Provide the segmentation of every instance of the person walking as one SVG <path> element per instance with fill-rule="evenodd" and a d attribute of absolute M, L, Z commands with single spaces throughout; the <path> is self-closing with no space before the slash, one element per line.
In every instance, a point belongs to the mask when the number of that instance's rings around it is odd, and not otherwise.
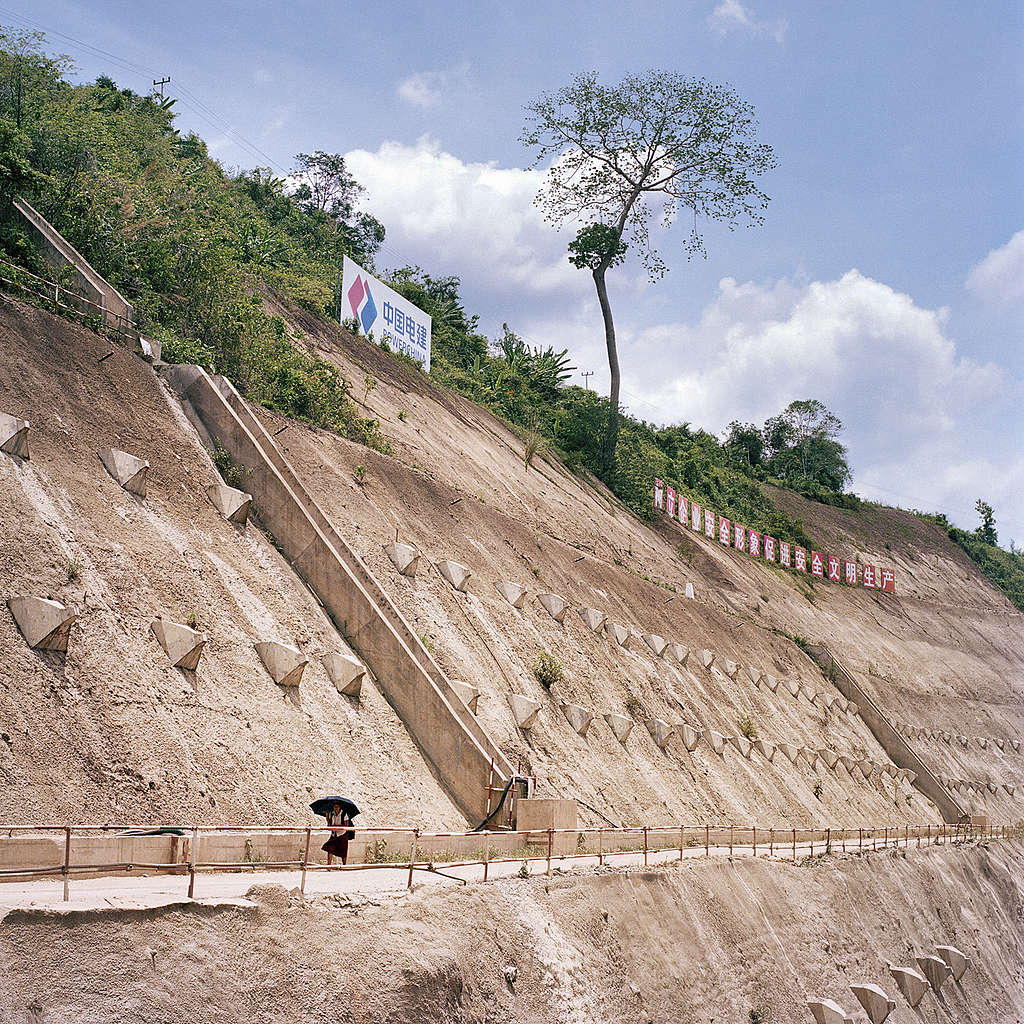
<path fill-rule="evenodd" d="M 356 835 L 352 827 L 354 818 L 361 813 L 352 799 L 338 796 L 326 796 L 313 801 L 309 806 L 315 814 L 325 817 L 331 829 L 331 835 L 321 848 L 327 855 L 327 865 L 332 866 L 334 856 L 340 858 L 343 865 L 347 863 L 349 843 Z"/>

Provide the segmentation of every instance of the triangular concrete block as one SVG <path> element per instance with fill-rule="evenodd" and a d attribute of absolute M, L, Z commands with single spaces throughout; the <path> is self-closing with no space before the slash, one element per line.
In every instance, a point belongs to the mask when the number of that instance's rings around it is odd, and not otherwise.
<path fill-rule="evenodd" d="M 687 646 L 674 642 L 668 644 L 668 649 L 670 656 L 676 660 L 681 665 L 685 665 L 690 652 Z"/>
<path fill-rule="evenodd" d="M 799 688 L 799 692 L 809 703 L 814 703 L 816 695 L 816 692 L 808 686 L 801 684 Z"/>
<path fill-rule="evenodd" d="M 765 674 L 762 678 L 761 682 L 768 687 L 769 691 L 774 693 L 778 690 L 779 682 L 777 678 L 770 674 Z"/>
<path fill-rule="evenodd" d="M 105 449 L 98 452 L 98 456 L 112 478 L 124 489 L 141 497 L 146 497 L 146 479 L 150 466 L 149 462 L 123 451 L 115 449 Z"/>
<path fill-rule="evenodd" d="M 870 759 L 860 759 L 858 762 L 858 768 L 863 778 L 869 779 L 875 774 L 875 763 Z"/>
<path fill-rule="evenodd" d="M 454 691 L 470 711 L 476 715 L 480 693 L 479 689 L 475 686 L 467 682 L 451 679 L 450 683 Z"/>
<path fill-rule="evenodd" d="M 845 698 L 840 695 L 832 698 L 831 710 L 836 713 L 842 713 L 847 710 L 848 702 Z"/>
<path fill-rule="evenodd" d="M 542 703 L 527 696 L 514 693 L 509 696 L 510 704 L 517 727 L 524 730 L 530 730 L 536 722 Z"/>
<path fill-rule="evenodd" d="M 817 750 L 802 745 L 799 749 L 800 756 L 801 754 L 808 763 L 812 770 L 816 765 L 818 758 Z"/>
<path fill-rule="evenodd" d="M 589 629 L 594 632 L 599 632 L 605 624 L 606 616 L 604 612 L 594 608 L 582 608 L 579 613 L 582 619 Z"/>
<path fill-rule="evenodd" d="M 254 647 L 274 682 L 282 686 L 298 686 L 305 667 L 309 660 L 295 647 L 275 642 L 257 642 Z"/>
<path fill-rule="evenodd" d="M 719 662 L 721 668 L 725 675 L 731 679 L 735 679 L 737 673 L 739 669 L 739 665 L 736 662 L 726 659 Z"/>
<path fill-rule="evenodd" d="M 752 747 L 756 750 L 771 763 L 774 759 L 776 749 L 775 744 L 762 738 L 758 738 L 752 741 Z"/>
<path fill-rule="evenodd" d="M 948 744 L 952 741 L 952 734 L 946 731 L 941 732 L 941 737 L 944 742 Z M 1000 742 L 1000 749 L 1002 749 L 1002 745 Z"/>
<path fill-rule="evenodd" d="M 817 1024 L 853 1024 L 852 1020 L 836 1002 L 830 999 L 809 999 L 806 1004 Z"/>
<path fill-rule="evenodd" d="M 673 728 L 666 722 L 659 718 L 653 718 L 646 721 L 647 727 L 654 741 L 659 748 L 664 748 L 667 744 L 673 732 Z"/>
<path fill-rule="evenodd" d="M 959 981 L 964 975 L 964 971 L 971 966 L 971 959 L 967 954 L 953 946 L 936 946 L 935 951 L 943 960 L 952 975 L 954 981 Z"/>
<path fill-rule="evenodd" d="M 683 743 L 687 751 L 692 752 L 695 750 L 703 734 L 702 730 L 693 727 L 686 723 L 682 723 L 679 728 L 679 732 Z"/>
<path fill-rule="evenodd" d="M 748 665 L 747 673 L 750 678 L 752 683 L 756 685 L 759 685 L 761 678 L 763 674 L 760 669 Z"/>
<path fill-rule="evenodd" d="M 151 629 L 174 667 L 190 671 L 196 671 L 206 641 L 205 637 L 197 631 L 186 625 L 169 621 L 158 616 L 151 622 Z"/>
<path fill-rule="evenodd" d="M 733 735 L 728 737 L 729 741 L 740 753 L 744 757 L 749 758 L 751 753 L 752 745 L 750 741 L 745 737 L 741 735 Z"/>
<path fill-rule="evenodd" d="M 831 708 L 835 702 L 834 698 L 829 694 L 822 692 L 818 692 L 814 694 L 812 702 L 827 712 Z"/>
<path fill-rule="evenodd" d="M 1009 741 L 1012 748 L 1015 752 L 1019 752 L 1021 745 L 1020 739 L 1015 738 L 1011 738 Z"/>
<path fill-rule="evenodd" d="M 871 983 L 850 984 L 851 990 L 863 1008 L 872 1024 L 882 1024 L 896 1006 L 895 1001 L 890 999 L 880 987 Z"/>
<path fill-rule="evenodd" d="M 724 735 L 710 729 L 707 734 L 707 739 L 709 744 L 715 753 L 722 755 L 727 739 Z"/>
<path fill-rule="evenodd" d="M 10 455 L 29 460 L 29 435 L 30 425 L 28 421 L 0 412 L 0 450 Z"/>
<path fill-rule="evenodd" d="M 851 701 L 847 701 L 846 712 L 851 715 L 856 715 L 859 710 L 858 705 Z"/>
<path fill-rule="evenodd" d="M 937 956 L 927 954 L 915 957 L 920 970 L 936 993 L 940 991 L 943 984 L 952 975 L 952 971 L 945 961 Z"/>
<path fill-rule="evenodd" d="M 917 778 L 917 774 L 911 770 L 907 769 L 902 769 L 902 778 L 909 785 L 913 785 Z"/>
<path fill-rule="evenodd" d="M 239 525 L 244 525 L 247 521 L 252 503 L 252 495 L 222 483 L 214 483 L 207 487 L 206 492 L 210 501 L 222 516 L 229 521 Z"/>
<path fill-rule="evenodd" d="M 643 639 L 648 648 L 657 656 L 660 657 L 666 648 L 667 644 L 663 637 L 656 634 L 643 634 Z"/>
<path fill-rule="evenodd" d="M 794 745 L 786 743 L 778 743 L 777 747 L 791 763 L 796 764 L 797 760 L 798 760 L 800 748 Z"/>
<path fill-rule="evenodd" d="M 1003 788 L 1009 796 L 1013 796 L 1015 792 L 1015 786 L 1012 784 L 1002 783 Z"/>
<path fill-rule="evenodd" d="M 332 652 L 322 657 L 321 661 L 329 677 L 339 693 L 351 697 L 359 697 L 362 684 L 366 674 L 366 667 L 360 660 L 353 655 L 345 652 Z"/>
<path fill-rule="evenodd" d="M 543 593 L 538 595 L 537 600 L 555 621 L 560 623 L 563 621 L 567 607 L 565 600 L 562 596 L 551 593 Z"/>
<path fill-rule="evenodd" d="M 413 546 L 395 541 L 383 546 L 386 553 L 400 574 L 412 577 L 416 575 L 419 563 L 420 554 Z"/>
<path fill-rule="evenodd" d="M 695 599 L 695 595 L 693 583 L 688 581 L 685 585 L 685 596 L 690 599 Z"/>
<path fill-rule="evenodd" d="M 793 697 L 797 697 L 800 692 L 801 688 L 799 681 L 795 680 L 785 680 L 783 684 Z"/>
<path fill-rule="evenodd" d="M 994 794 L 998 791 L 998 786 L 991 780 L 986 781 L 986 787 L 990 794 Z"/>
<path fill-rule="evenodd" d="M 135 353 L 151 364 L 155 364 L 161 362 L 162 356 L 162 343 L 155 339 L 147 339 L 138 334 L 135 342 L 134 349 Z"/>
<path fill-rule="evenodd" d="M 620 743 L 624 743 L 632 730 L 634 723 L 632 719 L 626 716 L 615 713 L 607 713 L 603 716 L 616 738 Z"/>
<path fill-rule="evenodd" d="M 839 761 L 851 776 L 857 768 L 857 759 L 854 758 L 847 755 L 839 755 Z"/>
<path fill-rule="evenodd" d="M 715 656 L 714 652 L 707 649 L 700 650 L 700 661 L 705 668 L 710 668 L 714 660 Z"/>
<path fill-rule="evenodd" d="M 838 760 L 838 753 L 830 748 L 822 748 L 817 751 L 818 756 L 826 765 L 830 770 L 834 770 Z"/>
<path fill-rule="evenodd" d="M 452 586 L 457 591 L 466 592 L 468 582 L 473 573 L 466 566 L 452 560 L 443 560 L 437 563 L 437 567 L 441 574 Z"/>
<path fill-rule="evenodd" d="M 618 645 L 622 647 L 626 647 L 629 639 L 629 631 L 626 627 L 608 620 L 605 625 L 605 629 L 608 635 L 613 638 Z"/>
<path fill-rule="evenodd" d="M 31 649 L 67 652 L 71 626 L 79 615 L 58 601 L 31 596 L 17 596 L 9 599 L 7 603 L 18 627 Z"/>
<path fill-rule="evenodd" d="M 516 582 L 503 580 L 496 583 L 496 587 L 499 592 L 511 606 L 517 609 L 522 609 L 527 595 L 527 591 L 525 587 Z"/>
<path fill-rule="evenodd" d="M 911 1007 L 916 1007 L 928 989 L 928 981 L 919 971 L 909 967 L 898 967 L 890 965 L 889 970 L 901 992 Z"/>
<path fill-rule="evenodd" d="M 579 735 L 585 737 L 588 730 L 593 720 L 593 715 L 584 708 L 577 704 L 562 701 L 562 707 L 563 713 L 571 726 Z"/>
<path fill-rule="evenodd" d="M 995 738 L 994 741 L 997 747 L 1001 750 L 1005 750 L 1005 740 L 1001 738 Z"/>

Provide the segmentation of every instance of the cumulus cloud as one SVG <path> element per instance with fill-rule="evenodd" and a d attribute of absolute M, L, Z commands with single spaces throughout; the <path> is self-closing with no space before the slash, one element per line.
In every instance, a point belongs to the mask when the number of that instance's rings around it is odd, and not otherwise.
<path fill-rule="evenodd" d="M 745 6 L 738 0 L 722 0 L 707 17 L 706 22 L 711 29 L 722 36 L 735 31 L 745 32 L 752 35 L 769 35 L 778 43 L 783 43 L 788 26 L 787 19 L 763 20 L 759 19 L 751 8 Z"/>
<path fill-rule="evenodd" d="M 444 70 L 415 72 L 399 82 L 396 88 L 396 95 L 402 100 L 414 106 L 429 108 L 439 105 L 447 92 L 454 86 L 465 84 L 469 69 L 468 63 Z"/>
<path fill-rule="evenodd" d="M 971 270 L 967 278 L 967 287 L 980 298 L 995 305 L 1002 306 L 1024 302 L 1024 229 L 1015 233 L 1005 245 L 992 251 Z"/>

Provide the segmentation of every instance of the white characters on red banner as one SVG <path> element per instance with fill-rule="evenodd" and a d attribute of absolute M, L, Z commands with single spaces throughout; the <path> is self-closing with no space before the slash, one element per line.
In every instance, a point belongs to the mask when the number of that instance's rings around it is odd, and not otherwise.
<path fill-rule="evenodd" d="M 857 567 L 857 563 L 844 560 L 843 564 L 845 583 L 851 586 L 856 586 L 858 578 Z"/>
<path fill-rule="evenodd" d="M 727 546 L 730 544 L 731 529 L 731 525 L 729 520 L 723 517 L 719 517 L 719 539 L 721 543 Z"/>
<path fill-rule="evenodd" d="M 666 510 L 669 517 L 674 518 L 675 516 L 675 509 L 676 493 L 674 488 L 670 486 L 667 487 L 666 504 Z"/>
<path fill-rule="evenodd" d="M 824 578 L 824 557 L 822 553 L 818 552 L 812 552 L 811 559 L 811 573 L 816 576 Z"/>
<path fill-rule="evenodd" d="M 791 547 L 789 542 L 781 541 L 779 545 L 779 564 L 787 567 L 791 567 Z"/>
<path fill-rule="evenodd" d="M 664 484 L 662 480 L 655 478 L 654 503 L 654 508 L 661 510 L 664 508 Z"/>
<path fill-rule="evenodd" d="M 836 582 L 841 582 L 840 565 L 840 561 L 837 557 L 829 555 L 827 559 L 828 571 L 828 580 Z"/>
<path fill-rule="evenodd" d="M 891 593 L 895 593 L 895 579 L 894 570 L 883 567 L 879 570 L 880 574 L 880 589 L 884 592 Z"/>
<path fill-rule="evenodd" d="M 806 550 L 798 546 L 794 551 L 794 568 L 799 571 L 806 572 L 807 570 L 807 555 Z"/>
<path fill-rule="evenodd" d="M 760 557 L 761 537 L 757 531 L 750 530 L 748 533 L 748 548 L 749 554 L 756 557 Z"/>
<path fill-rule="evenodd" d="M 693 530 L 698 531 L 701 529 L 702 517 L 701 507 L 695 502 L 691 502 L 691 510 L 692 514 L 691 523 Z"/>
<path fill-rule="evenodd" d="M 678 520 L 685 526 L 688 522 L 688 515 L 687 500 L 683 495 L 678 495 Z"/>
<path fill-rule="evenodd" d="M 763 549 L 764 547 L 764 558 L 769 561 L 774 562 L 775 560 L 776 548 L 776 539 L 766 535 L 764 538 Z"/>
<path fill-rule="evenodd" d="M 876 567 L 869 565 L 865 565 L 863 569 L 863 585 L 865 588 L 876 589 L 877 587 L 876 574 Z"/>
<path fill-rule="evenodd" d="M 715 514 L 710 510 L 705 509 L 704 515 L 705 517 L 704 524 L 706 536 L 713 539 L 716 534 Z"/>

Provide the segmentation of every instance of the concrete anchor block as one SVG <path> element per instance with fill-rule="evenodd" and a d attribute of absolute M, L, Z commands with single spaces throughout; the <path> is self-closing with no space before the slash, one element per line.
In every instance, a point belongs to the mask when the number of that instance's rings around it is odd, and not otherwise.
<path fill-rule="evenodd" d="M 669 653 L 680 665 L 685 665 L 690 652 L 687 646 L 674 642 L 667 645 Z"/>
<path fill-rule="evenodd" d="M 833 699 L 832 710 L 837 713 L 844 713 L 848 710 L 849 702 L 845 697 L 839 695 Z"/>
<path fill-rule="evenodd" d="M 309 660 L 295 647 L 275 642 L 259 642 L 254 645 L 257 652 L 274 682 L 282 686 L 298 686 L 305 667 Z"/>
<path fill-rule="evenodd" d="M 725 747 L 726 740 L 725 736 L 710 729 L 706 735 L 709 744 L 716 754 L 722 755 Z"/>
<path fill-rule="evenodd" d="M 664 639 L 664 638 L 656 634 L 643 634 L 642 638 L 647 646 L 657 657 L 661 657 L 668 643 Z"/>
<path fill-rule="evenodd" d="M 139 335 L 136 339 L 134 347 L 134 352 L 148 362 L 154 364 L 161 362 L 162 356 L 162 343 L 154 339 L 147 339 Z"/>
<path fill-rule="evenodd" d="M 891 1000 L 885 992 L 877 985 L 870 983 L 850 984 L 851 990 L 863 1008 L 872 1024 L 882 1024 L 896 1007 L 896 1000 Z"/>
<path fill-rule="evenodd" d="M 604 718 L 611 729 L 616 739 L 621 743 L 625 743 L 633 727 L 634 723 L 632 719 L 626 716 L 616 713 L 605 713 Z"/>
<path fill-rule="evenodd" d="M 1012 748 L 1015 752 L 1019 752 L 1021 744 L 1019 739 L 1015 738 L 1011 738 L 1009 741 Z"/>
<path fill-rule="evenodd" d="M 814 690 L 804 684 L 800 684 L 799 689 L 799 693 L 810 703 L 815 703 L 816 693 Z"/>
<path fill-rule="evenodd" d="M 112 478 L 124 489 L 140 497 L 146 497 L 146 479 L 150 466 L 149 462 L 123 451 L 115 449 L 105 449 L 98 452 L 98 456 Z"/>
<path fill-rule="evenodd" d="M 29 459 L 29 435 L 30 425 L 28 421 L 0 412 L 0 450 L 12 456 L 24 459 Z"/>
<path fill-rule="evenodd" d="M 1002 786 L 1008 795 L 1013 796 L 1015 792 L 1015 786 L 1012 784 L 1003 783 Z"/>
<path fill-rule="evenodd" d="M 825 763 L 829 770 L 834 770 L 839 759 L 838 753 L 830 748 L 820 748 L 817 752 L 819 758 Z"/>
<path fill-rule="evenodd" d="M 173 666 L 189 671 L 196 671 L 206 639 L 201 633 L 186 625 L 168 621 L 157 615 L 151 624 L 151 628 L 161 646 L 165 651 Z"/>
<path fill-rule="evenodd" d="M 563 701 L 561 706 L 566 718 L 571 726 L 580 736 L 585 737 L 588 730 L 593 720 L 593 715 L 584 708 L 577 704 Z"/>
<path fill-rule="evenodd" d="M 821 692 L 814 693 L 814 695 L 811 702 L 827 711 L 831 708 L 835 702 L 835 699 L 829 694 Z"/>
<path fill-rule="evenodd" d="M 679 727 L 680 736 L 685 747 L 688 752 L 693 752 L 696 748 L 703 734 L 702 730 L 693 727 L 686 723 L 682 723 Z"/>
<path fill-rule="evenodd" d="M 856 759 L 847 755 L 839 755 L 839 761 L 850 775 L 852 776 L 857 767 L 857 763 Z"/>
<path fill-rule="evenodd" d="M 252 505 L 252 495 L 222 483 L 213 483 L 206 488 L 206 493 L 211 503 L 225 519 L 238 525 L 245 525 Z"/>
<path fill-rule="evenodd" d="M 527 591 L 525 587 L 520 584 L 513 581 L 502 580 L 496 583 L 495 586 L 498 591 L 510 605 L 517 609 L 522 609 L 527 595 Z"/>
<path fill-rule="evenodd" d="M 794 698 L 798 696 L 802 687 L 799 682 L 795 680 L 784 680 L 783 684 L 785 688 Z"/>
<path fill-rule="evenodd" d="M 737 673 L 739 669 L 739 665 L 735 662 L 730 660 L 720 660 L 719 664 L 725 675 L 731 679 L 735 679 Z"/>
<path fill-rule="evenodd" d="M 456 694 L 473 714 L 476 714 L 480 693 L 478 687 L 466 682 L 452 679 L 450 682 L 452 687 Z"/>
<path fill-rule="evenodd" d="M 66 653 L 72 624 L 80 616 L 58 601 L 31 596 L 17 596 L 9 599 L 7 603 L 18 627 L 30 648 Z"/>
<path fill-rule="evenodd" d="M 691 599 L 695 599 L 695 595 L 693 583 L 688 581 L 685 585 L 685 597 Z"/>
<path fill-rule="evenodd" d="M 413 546 L 395 541 L 383 546 L 386 553 L 400 574 L 411 577 L 415 577 L 419 564 L 420 554 Z"/>
<path fill-rule="evenodd" d="M 998 785 L 991 780 L 986 781 L 986 788 L 988 789 L 989 793 L 994 795 L 998 789 Z"/>
<path fill-rule="evenodd" d="M 774 759 L 776 748 L 772 742 L 761 738 L 758 738 L 753 741 L 753 747 L 760 753 L 771 763 Z"/>
<path fill-rule="evenodd" d="M 971 964 L 971 959 L 957 947 L 946 945 L 936 946 L 937 953 L 949 968 L 954 981 L 958 982 Z"/>
<path fill-rule="evenodd" d="M 614 639 L 617 645 L 621 647 L 627 647 L 629 639 L 629 631 L 626 627 L 619 624 L 607 620 L 605 627 L 607 634 Z"/>
<path fill-rule="evenodd" d="M 763 674 L 760 669 L 748 665 L 747 669 L 747 673 L 751 681 L 755 685 L 759 685 Z"/>
<path fill-rule="evenodd" d="M 941 736 L 942 740 L 947 744 L 951 743 L 952 735 L 950 732 L 942 731 Z"/>
<path fill-rule="evenodd" d="M 699 654 L 700 660 L 702 664 L 705 668 L 709 668 L 713 662 L 715 657 L 714 652 L 706 649 L 702 649 Z"/>
<path fill-rule="evenodd" d="M 646 723 L 647 727 L 654 741 L 658 747 L 663 749 L 667 744 L 673 733 L 673 729 L 670 724 L 659 718 L 651 718 Z"/>
<path fill-rule="evenodd" d="M 750 757 L 752 746 L 751 742 L 745 737 L 741 735 L 733 735 L 728 737 L 729 741 L 745 759 Z"/>
<path fill-rule="evenodd" d="M 846 714 L 854 715 L 858 714 L 859 708 L 857 704 L 851 701 L 847 701 Z"/>
<path fill-rule="evenodd" d="M 898 967 L 890 965 L 889 970 L 899 989 L 911 1007 L 916 1007 L 928 989 L 928 980 L 918 971 L 909 967 Z"/>
<path fill-rule="evenodd" d="M 976 742 L 981 749 L 986 749 L 988 745 L 988 741 L 986 737 L 977 737 Z"/>
<path fill-rule="evenodd" d="M 940 991 L 943 984 L 952 975 L 952 971 L 945 961 L 937 956 L 927 954 L 915 957 L 921 972 L 936 993 Z"/>
<path fill-rule="evenodd" d="M 512 711 L 517 727 L 524 730 L 530 730 L 536 722 L 542 704 L 530 697 L 512 692 L 509 699 Z"/>
<path fill-rule="evenodd" d="M 853 1024 L 853 1021 L 837 1003 L 830 999 L 809 999 L 806 1004 L 817 1024 Z"/>
<path fill-rule="evenodd" d="M 800 748 L 794 745 L 786 743 L 778 743 L 777 747 L 791 763 L 796 764 L 800 752 Z"/>
<path fill-rule="evenodd" d="M 357 657 L 345 652 L 332 652 L 322 657 L 321 661 L 331 681 L 342 695 L 356 698 L 360 696 L 362 684 L 366 674 L 366 667 Z"/>
<path fill-rule="evenodd" d="M 466 592 L 468 583 L 473 573 L 467 567 L 455 561 L 446 559 L 437 563 L 437 567 L 442 576 L 449 582 L 456 591 Z"/>
<path fill-rule="evenodd" d="M 811 748 L 802 745 L 799 749 L 800 753 L 807 761 L 811 769 L 815 768 L 818 758 L 817 751 Z"/>
<path fill-rule="evenodd" d="M 543 593 L 537 595 L 537 600 L 556 622 L 562 623 L 567 609 L 567 605 L 565 599 L 560 595 L 549 593 Z"/>
<path fill-rule="evenodd" d="M 584 622 L 592 632 L 599 632 L 604 626 L 606 619 L 605 613 L 595 608 L 582 608 L 579 613 Z"/>
<path fill-rule="evenodd" d="M 768 688 L 770 692 L 774 693 L 777 691 L 779 684 L 779 680 L 771 674 L 767 674 L 763 676 L 762 681 Z"/>
<path fill-rule="evenodd" d="M 1005 740 L 1001 738 L 995 738 L 994 742 L 1001 751 L 1005 749 Z"/>

